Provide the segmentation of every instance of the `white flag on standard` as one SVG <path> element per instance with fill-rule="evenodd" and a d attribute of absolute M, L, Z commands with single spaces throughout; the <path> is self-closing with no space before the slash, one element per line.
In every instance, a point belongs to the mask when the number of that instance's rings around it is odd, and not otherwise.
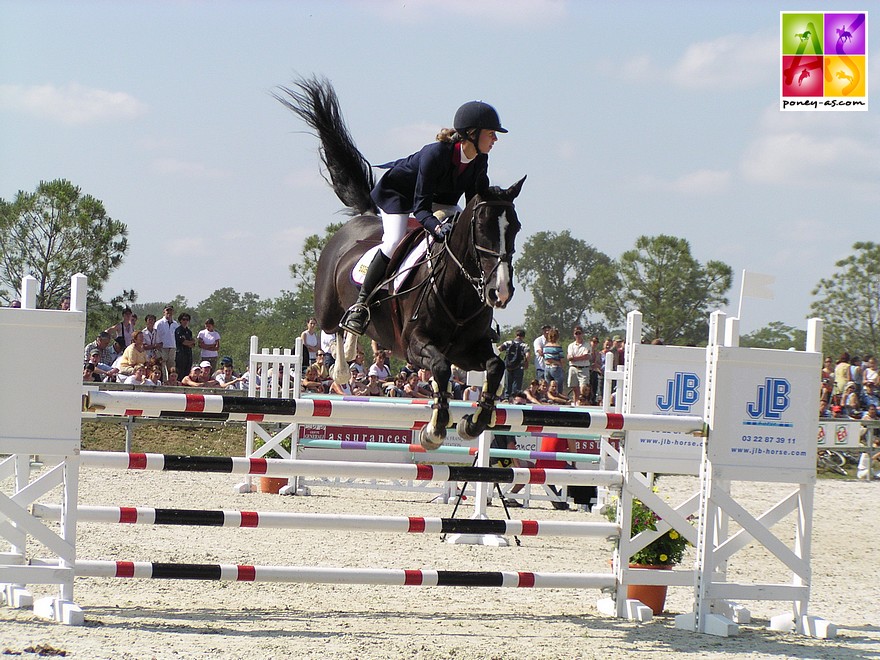
<path fill-rule="evenodd" d="M 742 284 L 741 295 L 747 297 L 774 300 L 775 296 L 772 287 L 775 283 L 776 277 L 772 275 L 750 272 L 744 270 Z"/>

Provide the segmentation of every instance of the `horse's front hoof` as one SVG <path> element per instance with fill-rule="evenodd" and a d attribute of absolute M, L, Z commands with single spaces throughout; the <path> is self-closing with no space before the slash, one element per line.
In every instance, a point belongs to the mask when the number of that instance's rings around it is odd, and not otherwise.
<path fill-rule="evenodd" d="M 472 440 L 478 437 L 486 428 L 480 428 L 479 424 L 473 422 L 473 415 L 465 415 L 457 424 L 457 431 L 460 437 L 465 440 Z"/>
<path fill-rule="evenodd" d="M 443 445 L 445 438 L 445 433 L 441 435 L 436 433 L 429 432 L 428 427 L 425 427 L 421 429 L 419 437 L 420 445 L 427 450 L 435 450 L 439 448 Z"/>

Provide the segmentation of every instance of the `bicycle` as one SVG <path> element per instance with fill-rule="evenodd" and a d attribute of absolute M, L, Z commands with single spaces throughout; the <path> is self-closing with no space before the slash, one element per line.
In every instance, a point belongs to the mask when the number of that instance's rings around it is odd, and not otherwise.
<path fill-rule="evenodd" d="M 817 469 L 835 473 L 844 476 L 849 476 L 845 468 L 847 460 L 845 455 L 837 451 L 825 449 L 819 449 L 817 455 Z"/>

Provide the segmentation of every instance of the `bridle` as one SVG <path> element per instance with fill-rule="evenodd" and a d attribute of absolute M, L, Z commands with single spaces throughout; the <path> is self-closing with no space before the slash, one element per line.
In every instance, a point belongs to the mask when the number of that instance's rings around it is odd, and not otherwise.
<path fill-rule="evenodd" d="M 503 262 L 512 265 L 512 260 L 515 250 L 512 248 L 506 252 L 501 252 L 493 250 L 477 243 L 476 231 L 478 212 L 481 207 L 501 206 L 511 208 L 515 207 L 512 202 L 503 200 L 481 200 L 474 205 L 469 222 L 469 229 L 470 239 L 467 244 L 467 252 L 463 259 L 459 259 L 450 246 L 451 240 L 444 241 L 442 251 L 455 263 L 463 277 L 471 284 L 483 305 L 487 304 L 486 284 Z M 484 269 L 481 256 L 495 259 L 494 265 L 487 273 Z M 476 277 L 470 273 L 466 265 L 468 261 L 474 262 L 480 273 Z"/>

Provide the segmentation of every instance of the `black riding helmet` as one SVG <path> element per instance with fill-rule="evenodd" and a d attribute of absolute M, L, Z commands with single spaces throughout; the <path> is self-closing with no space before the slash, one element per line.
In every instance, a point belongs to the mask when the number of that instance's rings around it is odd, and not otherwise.
<path fill-rule="evenodd" d="M 498 113 L 492 106 L 481 101 L 471 101 L 462 105 L 454 115 L 453 127 L 459 135 L 473 143 L 479 154 L 479 137 L 482 130 L 493 130 L 499 133 L 508 133 L 507 129 L 502 127 Z M 472 140 L 468 135 L 468 131 L 473 129 L 477 131 Z"/>
<path fill-rule="evenodd" d="M 509 132 L 501 126 L 499 116 L 496 110 L 490 105 L 481 101 L 471 101 L 462 105 L 455 114 L 453 125 L 454 129 L 461 135 L 465 135 L 468 129 L 489 129 L 501 133 Z"/>

